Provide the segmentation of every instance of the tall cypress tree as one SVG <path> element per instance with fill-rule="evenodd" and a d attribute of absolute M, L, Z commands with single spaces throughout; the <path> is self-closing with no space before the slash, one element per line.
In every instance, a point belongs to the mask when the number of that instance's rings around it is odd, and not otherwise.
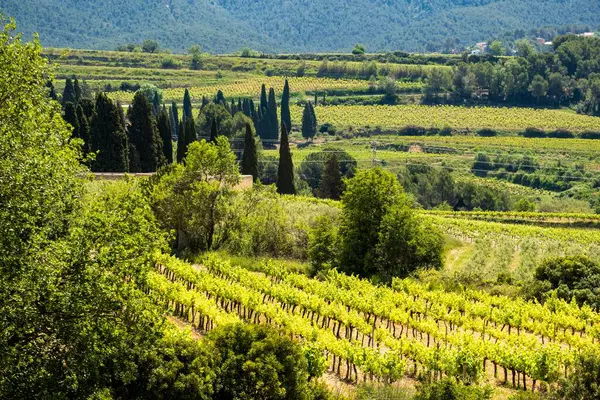
<path fill-rule="evenodd" d="M 72 80 L 69 78 L 67 78 L 65 84 L 65 88 L 64 88 L 62 100 L 63 106 L 67 103 L 71 103 L 75 104 L 77 102 L 75 94 L 75 92 Z"/>
<path fill-rule="evenodd" d="M 84 144 L 82 149 L 84 154 L 88 154 L 91 149 L 91 140 L 90 123 L 81 104 L 78 104 L 76 108 L 77 119 L 79 126 L 78 134 L 77 136 L 83 140 Z"/>
<path fill-rule="evenodd" d="M 343 188 L 343 185 L 339 162 L 337 154 L 333 153 L 327 160 L 325 163 L 323 174 L 317 193 L 317 197 L 339 200 L 341 196 Z"/>
<path fill-rule="evenodd" d="M 193 116 L 190 117 L 186 119 L 185 136 L 185 153 L 187 153 L 187 150 L 190 144 L 196 141 L 197 141 L 196 127 L 195 122 Z"/>
<path fill-rule="evenodd" d="M 163 153 L 166 160 L 167 164 L 171 164 L 173 160 L 172 134 L 170 118 L 166 109 L 164 106 L 159 113 L 157 127 L 160 136 L 162 140 L 163 148 Z"/>
<path fill-rule="evenodd" d="M 260 102 L 259 107 L 262 109 L 267 109 L 268 105 L 267 95 L 266 91 L 266 87 L 265 84 L 262 84 L 261 89 Z"/>
<path fill-rule="evenodd" d="M 178 123 L 178 129 L 177 138 L 178 136 L 177 145 L 177 163 L 181 163 L 185 157 L 187 149 L 186 144 L 186 140 L 185 125 L 181 119 Z"/>
<path fill-rule="evenodd" d="M 216 143 L 216 139 L 218 136 L 219 135 L 218 130 L 216 118 L 213 118 L 211 127 L 210 136 L 210 142 L 215 143 Z"/>
<path fill-rule="evenodd" d="M 273 88 L 270 88 L 269 92 L 268 103 L 269 127 L 269 139 L 276 141 L 279 137 L 279 127 L 276 98 L 275 97 L 275 92 Z"/>
<path fill-rule="evenodd" d="M 53 82 L 50 80 L 48 80 L 46 84 L 46 86 L 49 90 L 49 97 L 54 100 L 58 100 L 57 96 Z"/>
<path fill-rule="evenodd" d="M 153 101 L 153 113 L 155 117 L 158 117 L 160 110 L 160 99 L 158 93 L 158 91 L 157 90 L 154 94 Z"/>
<path fill-rule="evenodd" d="M 183 106 L 183 119 L 184 123 L 185 121 L 188 117 L 192 117 L 192 104 L 190 95 L 188 89 L 186 88 L 184 93 Z"/>
<path fill-rule="evenodd" d="M 179 128 L 179 114 L 177 105 L 173 100 L 171 106 L 170 111 L 171 125 L 172 133 L 172 137 L 176 137 L 178 136 Z"/>
<path fill-rule="evenodd" d="M 286 125 L 288 132 L 290 132 L 292 127 L 291 124 L 291 115 L 289 106 L 290 94 L 289 84 L 286 78 L 281 101 L 281 119 L 282 123 Z"/>
<path fill-rule="evenodd" d="M 92 151 L 98 152 L 95 161 L 92 166 L 93 171 L 102 172 L 128 172 L 129 163 L 128 158 L 128 142 L 127 137 L 118 108 L 107 96 L 105 93 L 99 93 L 96 98 L 95 112 L 93 116 L 91 124 L 92 130 Z"/>
<path fill-rule="evenodd" d="M 143 93 L 137 92 L 134 97 L 129 115 L 130 126 L 129 127 L 129 136 L 132 143 L 139 154 L 141 172 L 154 172 L 165 163 L 163 151 L 163 143 L 156 127 L 156 120 L 153 114 L 153 108 L 149 103 Z"/>
<path fill-rule="evenodd" d="M 258 178 L 258 161 L 257 148 L 255 139 L 250 123 L 246 123 L 246 130 L 244 140 L 244 147 L 242 159 L 241 164 L 241 170 L 242 174 L 247 175 L 252 175 L 254 181 L 256 182 Z"/>
<path fill-rule="evenodd" d="M 294 181 L 294 170 L 291 153 L 289 145 L 289 141 L 287 129 L 282 123 L 281 132 L 282 130 L 279 153 L 279 159 L 277 179 L 277 192 L 281 194 L 295 194 L 296 192 Z"/>
<path fill-rule="evenodd" d="M 77 117 L 75 104 L 71 102 L 65 102 L 64 105 L 64 112 L 63 119 L 73 127 L 73 137 L 78 137 L 79 129 L 79 123 Z"/>
<path fill-rule="evenodd" d="M 82 90 L 79 84 L 79 82 L 77 78 L 75 78 L 73 86 L 74 90 L 75 100 L 76 103 L 79 103 L 82 97 Z"/>
<path fill-rule="evenodd" d="M 306 105 L 303 111 L 302 122 L 302 136 L 307 140 L 314 138 L 316 134 L 317 126 L 316 117 L 314 113 L 314 109 L 310 101 Z"/>

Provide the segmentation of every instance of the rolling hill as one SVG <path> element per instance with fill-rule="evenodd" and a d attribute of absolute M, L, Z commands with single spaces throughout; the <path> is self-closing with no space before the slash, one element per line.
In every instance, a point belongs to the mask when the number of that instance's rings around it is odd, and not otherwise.
<path fill-rule="evenodd" d="M 600 23 L 600 7 L 598 1 L 577 0 L 296 0 L 71 0 L 0 0 L 0 13 L 16 18 L 21 30 L 28 35 L 35 31 L 39 32 L 43 44 L 49 46 L 112 49 L 121 44 L 152 39 L 175 51 L 185 50 L 191 44 L 198 43 L 209 52 L 231 52 L 247 46 L 260 51 L 349 51 L 356 42 L 364 43 L 369 51 L 394 50 L 422 51 L 428 49 L 440 49 L 448 39 L 455 39 L 461 44 L 466 45 L 511 31 L 536 27 L 575 24 L 598 27 Z"/>

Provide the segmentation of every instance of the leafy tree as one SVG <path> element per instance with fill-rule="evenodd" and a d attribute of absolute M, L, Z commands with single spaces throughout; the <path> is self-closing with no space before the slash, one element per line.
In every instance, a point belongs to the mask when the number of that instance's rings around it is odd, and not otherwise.
<path fill-rule="evenodd" d="M 229 111 L 221 104 L 216 104 L 211 102 L 202 108 L 198 116 L 198 132 L 201 137 L 212 138 L 213 122 L 216 124 L 217 134 L 225 136 L 230 139 L 233 138 L 232 131 L 232 117 Z"/>
<path fill-rule="evenodd" d="M 228 141 L 224 136 L 218 136 L 215 143 L 209 143 L 204 140 L 191 143 L 187 149 L 185 164 L 178 164 L 159 177 L 150 190 L 152 207 L 163 228 L 175 231 L 177 239 L 173 246 L 179 250 L 187 249 L 192 252 L 211 250 L 221 244 L 220 225 L 226 214 L 227 201 L 231 196 L 231 186 L 239 181 L 239 171 L 235 155 L 230 149 Z"/>
<path fill-rule="evenodd" d="M 158 41 L 146 39 L 142 44 L 142 51 L 146 53 L 154 53 L 158 52 L 159 48 L 159 46 Z"/>
<path fill-rule="evenodd" d="M 600 295 L 597 294 L 597 288 L 600 287 L 600 265 L 592 260 L 584 256 L 570 256 L 564 257 L 551 258 L 546 260 L 536 268 L 534 276 L 536 282 L 531 289 L 534 296 L 541 300 L 555 294 L 559 297 L 568 301 L 575 299 L 580 306 L 585 303 L 597 309 L 600 308 Z"/>
<path fill-rule="evenodd" d="M 549 398 L 553 400 L 565 400 L 570 399 L 591 400 L 600 398 L 600 387 L 597 382 L 600 382 L 600 357 L 596 351 L 589 349 L 579 353 L 575 357 L 574 370 L 569 374 L 569 378 L 562 379 L 558 389 L 554 392 L 550 394 Z"/>
<path fill-rule="evenodd" d="M 302 135 L 305 139 L 310 140 L 308 139 L 313 139 L 316 134 L 317 130 L 317 122 L 315 113 L 311 102 L 310 101 L 306 103 L 303 113 L 302 120 Z"/>
<path fill-rule="evenodd" d="M 532 44 L 526 39 L 520 39 L 516 41 L 515 42 L 515 46 L 517 55 L 520 57 L 529 58 L 534 55 L 535 55 L 536 51 Z"/>
<path fill-rule="evenodd" d="M 536 102 L 539 103 L 540 99 L 546 96 L 549 86 L 547 81 L 543 77 L 539 75 L 535 75 L 534 79 L 529 86 L 529 91 L 531 92 L 532 96 L 536 98 Z"/>
<path fill-rule="evenodd" d="M 492 42 L 489 46 L 489 50 L 492 55 L 497 56 L 501 56 L 506 54 L 506 49 L 501 45 L 503 44 L 499 41 L 497 40 Z"/>
<path fill-rule="evenodd" d="M 94 171 L 103 172 L 129 172 L 128 149 L 129 145 L 122 118 L 118 107 L 103 93 L 99 93 L 96 98 L 95 112 L 91 122 L 92 140 L 92 151 L 97 153 L 95 161 L 92 165 Z"/>
<path fill-rule="evenodd" d="M 241 166 L 241 173 L 245 175 L 252 175 L 254 181 L 256 182 L 258 178 L 258 158 L 256 142 L 254 134 L 251 127 L 250 123 L 246 123 L 246 131 L 244 141 L 244 146 L 242 159 Z"/>
<path fill-rule="evenodd" d="M 292 158 L 290 150 L 287 129 L 284 124 L 282 126 L 282 130 L 279 154 L 279 160 L 277 178 L 277 191 L 281 194 L 296 194 L 296 189 L 294 183 L 294 170 Z"/>
<path fill-rule="evenodd" d="M 67 103 L 71 103 L 75 104 L 77 101 L 75 93 L 75 91 L 72 80 L 69 78 L 67 78 L 65 84 L 65 89 L 64 87 L 62 99 L 63 105 Z"/>
<path fill-rule="evenodd" d="M 218 362 L 220 366 L 217 380 L 215 398 L 230 399 L 263 399 L 267 400 L 284 399 L 300 399 L 311 398 L 308 383 L 309 378 L 307 361 L 299 345 L 272 329 L 264 326 L 243 324 L 234 324 L 218 329 L 211 333 L 209 337 L 214 343 L 219 355 Z"/>
<path fill-rule="evenodd" d="M 319 187 L 317 191 L 318 197 L 339 200 L 342 194 L 343 188 L 342 176 L 337 154 L 333 153 L 325 163 L 323 174 Z"/>
<path fill-rule="evenodd" d="M 282 123 L 286 125 L 288 132 L 290 132 L 292 128 L 291 123 L 291 117 L 289 105 L 290 95 L 290 90 L 288 81 L 286 78 L 283 91 L 281 103 L 281 119 Z"/>
<path fill-rule="evenodd" d="M 200 54 L 201 52 L 201 46 L 197 44 L 193 44 L 195 45 L 191 45 L 188 49 L 188 54 L 194 55 L 196 54 Z"/>
<path fill-rule="evenodd" d="M 158 117 L 157 128 L 162 141 L 162 147 L 165 160 L 167 164 L 173 163 L 173 154 L 172 135 L 171 120 L 164 105 L 160 112 Z"/>
<path fill-rule="evenodd" d="M 356 55 L 360 55 L 365 54 L 366 50 L 365 46 L 362 44 L 355 44 L 353 50 L 352 49 L 352 54 Z"/>
<path fill-rule="evenodd" d="M 311 265 L 311 275 L 316 275 L 321 272 L 325 272 L 335 266 L 335 262 L 337 257 L 338 235 L 337 221 L 331 215 L 322 215 L 317 218 L 314 225 L 309 234 L 308 251 L 308 255 Z"/>
<path fill-rule="evenodd" d="M 157 129 L 152 107 L 143 93 L 137 92 L 134 96 L 130 111 L 128 115 L 130 123 L 128 130 L 130 141 L 138 152 L 140 161 L 140 172 L 154 172 L 165 163 L 163 151 L 163 142 Z"/>

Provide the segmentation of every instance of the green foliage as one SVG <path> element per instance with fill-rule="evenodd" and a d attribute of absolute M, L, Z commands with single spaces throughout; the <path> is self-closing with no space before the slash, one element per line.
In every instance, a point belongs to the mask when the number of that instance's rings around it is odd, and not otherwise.
<path fill-rule="evenodd" d="M 100 172 L 129 172 L 129 147 L 127 135 L 124 126 L 124 121 L 121 115 L 122 111 L 103 93 L 99 93 L 96 98 L 95 111 L 91 121 L 92 139 L 92 151 L 97 153 L 96 159 L 92 165 L 92 170 Z"/>
<path fill-rule="evenodd" d="M 498 56 L 502 56 L 506 54 L 506 49 L 505 49 L 500 41 L 497 40 L 492 42 L 489 46 L 489 50 L 492 55 Z"/>
<path fill-rule="evenodd" d="M 73 104 L 77 102 L 76 96 L 72 80 L 69 78 L 67 78 L 63 92 L 62 99 L 63 105 L 68 104 L 66 103 L 71 103 Z"/>
<path fill-rule="evenodd" d="M 286 79 L 284 86 L 281 102 L 281 119 L 282 123 L 286 126 L 288 132 L 290 132 L 292 128 L 291 117 L 289 105 L 290 97 L 290 90 L 288 80 Z"/>
<path fill-rule="evenodd" d="M 158 89 L 155 85 L 145 83 L 135 93 L 142 93 L 147 100 L 149 104 L 154 104 L 155 100 L 160 104 L 163 100 L 163 95 L 162 90 Z"/>
<path fill-rule="evenodd" d="M 445 378 L 440 381 L 419 386 L 417 395 L 413 398 L 416 400 L 480 400 L 491 399 L 494 390 L 488 386 L 483 387 L 477 386 L 470 386 L 455 382 L 452 378 Z"/>
<path fill-rule="evenodd" d="M 348 178 L 353 177 L 357 167 L 357 162 L 355 158 L 347 152 L 338 148 L 326 147 L 322 150 L 312 152 L 305 157 L 301 163 L 298 172 L 299 175 L 302 180 L 306 181 L 315 194 L 320 186 L 326 162 L 332 154 L 338 155 L 339 161 L 340 171 L 343 177 Z"/>
<path fill-rule="evenodd" d="M 242 159 L 241 164 L 241 173 L 245 175 L 252 175 L 254 181 L 256 182 L 258 178 L 258 158 L 256 140 L 251 127 L 250 123 L 246 123 L 246 131 L 244 139 L 244 146 Z"/>
<path fill-rule="evenodd" d="M 583 256 L 571 256 L 569 257 L 559 257 L 546 260 L 536 268 L 534 277 L 536 281 L 534 286 L 531 289 L 534 296 L 541 300 L 549 297 L 555 295 L 568 301 L 575 299 L 580 306 L 585 303 L 597 309 L 600 307 L 600 297 L 597 293 L 597 290 L 600 285 L 600 265 L 588 258 Z"/>
<path fill-rule="evenodd" d="M 142 44 L 142 51 L 148 53 L 154 53 L 158 52 L 159 48 L 160 47 L 158 42 L 154 40 L 152 40 L 146 39 Z"/>
<path fill-rule="evenodd" d="M 162 129 L 166 131 L 159 133 L 156 124 L 156 120 L 153 114 L 152 107 L 142 92 L 137 92 L 134 97 L 133 102 L 128 112 L 128 118 L 130 122 L 128 129 L 128 136 L 129 142 L 133 147 L 139 159 L 139 169 L 130 162 L 130 171 L 135 172 L 153 172 L 166 162 L 163 150 L 163 140 L 159 134 L 166 133 L 167 126 Z"/>
<path fill-rule="evenodd" d="M 600 387 L 598 383 L 600 382 L 600 357 L 594 350 L 590 349 L 577 355 L 575 360 L 574 371 L 570 374 L 568 379 L 563 379 L 560 383 L 558 390 L 550 395 L 551 400 L 563 400 L 572 399 L 591 400 L 600 398 Z"/>
<path fill-rule="evenodd" d="M 334 153 L 326 160 L 322 178 L 317 191 L 317 196 L 321 198 L 327 198 L 335 200 L 339 200 L 342 194 L 343 190 L 342 174 L 341 173 L 337 154 Z"/>
<path fill-rule="evenodd" d="M 221 239 L 219 228 L 226 215 L 227 200 L 231 195 L 230 186 L 237 183 L 239 179 L 239 173 L 234 154 L 230 149 L 226 138 L 218 137 L 214 143 L 208 143 L 204 140 L 190 144 L 188 148 L 184 166 L 179 164 L 159 174 L 149 190 L 153 209 L 163 228 L 175 231 L 176 239 L 174 246 L 179 250 L 186 249 L 193 252 L 209 250 L 218 245 Z"/>
<path fill-rule="evenodd" d="M 165 107 L 163 107 L 160 112 L 158 116 L 157 128 L 160 137 L 162 141 L 162 146 L 164 157 L 167 164 L 173 163 L 173 154 L 172 133 L 171 120 Z"/>
<path fill-rule="evenodd" d="M 291 152 L 290 152 L 288 135 L 286 126 L 282 124 L 282 130 L 279 154 L 279 161 L 277 175 L 277 180 L 276 184 L 278 193 L 283 194 L 296 194 L 296 189 L 294 183 L 294 169 Z"/>
<path fill-rule="evenodd" d="M 239 399 L 243 400 L 264 399 L 310 399 L 308 381 L 309 374 L 307 361 L 300 347 L 288 338 L 267 327 L 243 324 L 237 324 L 224 327 L 211 332 L 210 339 L 214 344 L 218 353 L 219 372 L 217 376 L 215 397 L 225 399 Z"/>
<path fill-rule="evenodd" d="M 200 112 L 198 118 L 198 130 L 199 136 L 208 138 L 212 137 L 213 121 L 216 125 L 215 128 L 217 128 L 217 134 L 225 136 L 228 138 L 233 138 L 232 125 L 232 117 L 229 111 L 222 104 L 216 104 L 211 102 L 203 107 Z"/>
<path fill-rule="evenodd" d="M 315 220 L 314 227 L 310 230 L 308 246 L 308 256 L 311 263 L 311 275 L 316 275 L 322 272 L 325 272 L 334 266 L 337 255 L 338 237 L 338 231 L 337 220 L 332 215 L 322 215 Z"/>
<path fill-rule="evenodd" d="M 310 140 L 308 139 L 313 139 L 317 132 L 317 122 L 316 117 L 312 103 L 308 101 L 305 106 L 302 117 L 302 135 L 305 139 Z"/>
<path fill-rule="evenodd" d="M 352 50 L 352 54 L 356 55 L 360 55 L 365 54 L 366 50 L 365 46 L 362 44 L 355 44 Z"/>

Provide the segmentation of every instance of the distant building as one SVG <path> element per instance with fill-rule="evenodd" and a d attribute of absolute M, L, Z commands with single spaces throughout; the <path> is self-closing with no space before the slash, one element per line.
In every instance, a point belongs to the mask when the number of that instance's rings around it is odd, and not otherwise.
<path fill-rule="evenodd" d="M 481 52 L 485 52 L 487 50 L 488 44 L 487 42 L 478 42 L 480 43 L 476 43 L 475 47 L 479 49 Z"/>
<path fill-rule="evenodd" d="M 585 37 L 595 37 L 596 35 L 596 33 L 594 32 L 585 32 L 581 34 L 578 34 L 578 36 Z"/>
<path fill-rule="evenodd" d="M 546 42 L 544 38 L 542 38 L 538 37 L 537 39 L 536 37 L 536 41 L 538 45 L 544 45 Z"/>

